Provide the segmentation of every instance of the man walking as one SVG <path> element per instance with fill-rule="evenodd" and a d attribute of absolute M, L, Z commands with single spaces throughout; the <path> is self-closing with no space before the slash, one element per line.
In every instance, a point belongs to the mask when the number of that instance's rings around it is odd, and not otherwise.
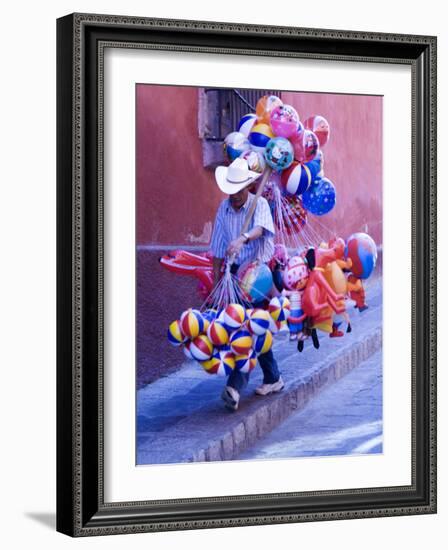
<path fill-rule="evenodd" d="M 247 189 L 261 174 L 249 170 L 246 159 L 237 158 L 229 167 L 219 166 L 215 172 L 216 181 L 221 191 L 229 196 L 219 206 L 212 234 L 211 247 L 213 258 L 214 284 L 218 283 L 225 258 L 235 258 L 231 270 L 234 274 L 242 263 L 258 260 L 267 264 L 274 253 L 274 224 L 268 203 L 263 197 L 259 197 L 247 232 L 241 233 L 248 212 L 256 197 Z M 259 356 L 258 360 L 263 372 L 263 384 L 255 389 L 256 394 L 264 396 L 281 390 L 284 386 L 273 352 L 272 350 Z M 238 409 L 241 392 L 247 384 L 249 379 L 249 374 L 235 369 L 229 377 L 221 396 L 227 408 L 234 411 Z"/>

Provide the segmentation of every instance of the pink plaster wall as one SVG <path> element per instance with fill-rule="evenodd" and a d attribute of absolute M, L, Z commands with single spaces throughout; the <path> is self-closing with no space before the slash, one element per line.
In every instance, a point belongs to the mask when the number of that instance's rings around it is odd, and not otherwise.
<path fill-rule="evenodd" d="M 337 204 L 330 213 L 320 219 L 326 226 L 346 237 L 356 231 L 367 231 L 378 244 L 382 242 L 382 97 L 356 95 L 283 92 L 282 97 L 283 101 L 295 107 L 302 121 L 310 116 L 318 114 L 324 116 L 329 122 L 331 131 L 330 139 L 323 149 L 325 175 L 335 184 L 337 195 Z"/>
<path fill-rule="evenodd" d="M 137 143 L 137 244 L 196 244 L 207 242 L 207 230 L 204 235 L 205 239 L 199 239 L 207 222 L 211 223 L 222 195 L 216 187 L 213 172 L 204 169 L 202 163 L 202 143 L 198 135 L 198 88 L 148 85 L 137 85 L 137 117 L 136 121 Z"/>
<path fill-rule="evenodd" d="M 213 172 L 202 167 L 202 145 L 198 135 L 198 88 L 146 85 L 137 85 L 137 244 L 204 244 L 208 242 L 209 232 L 218 204 L 224 197 L 216 187 Z M 382 97 L 331 94 L 283 92 L 282 99 L 296 108 L 302 120 L 313 114 L 320 114 L 327 118 L 331 127 L 331 138 L 323 150 L 325 158 L 325 175 L 334 182 L 337 192 L 337 204 L 333 211 L 319 220 L 344 238 L 354 231 L 367 230 L 378 244 L 382 241 Z"/>

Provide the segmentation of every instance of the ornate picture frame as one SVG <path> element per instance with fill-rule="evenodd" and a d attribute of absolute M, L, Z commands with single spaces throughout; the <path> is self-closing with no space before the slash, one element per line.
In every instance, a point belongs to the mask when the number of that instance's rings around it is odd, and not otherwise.
<path fill-rule="evenodd" d="M 71 536 L 82 536 L 342 519 L 436 513 L 436 37 L 284 27 L 277 27 L 88 14 L 73 14 L 57 20 L 57 159 L 58 298 L 57 401 L 57 530 Z M 145 501 L 106 502 L 104 496 L 104 194 L 104 52 L 107 47 L 130 49 L 149 49 L 178 52 L 250 55 L 332 61 L 408 65 L 412 73 L 412 203 L 412 283 L 412 356 L 410 368 L 412 379 L 412 481 L 411 485 L 334 490 L 154 500 L 149 491 Z"/>

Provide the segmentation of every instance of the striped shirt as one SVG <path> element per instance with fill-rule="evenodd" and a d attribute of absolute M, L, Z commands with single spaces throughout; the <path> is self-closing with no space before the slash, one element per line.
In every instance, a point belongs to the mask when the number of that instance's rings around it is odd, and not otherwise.
<path fill-rule="evenodd" d="M 229 199 L 225 199 L 220 205 L 217 212 L 210 245 L 211 250 L 215 258 L 224 258 L 228 247 L 231 242 L 240 236 L 247 212 L 255 196 L 249 193 L 246 203 L 237 211 L 234 210 L 230 203 Z M 247 261 L 259 260 L 263 262 L 268 262 L 271 258 L 274 252 L 274 225 L 269 205 L 265 198 L 259 197 L 257 203 L 248 231 L 255 227 L 259 226 L 264 229 L 262 237 L 250 241 L 243 246 L 234 262 L 240 265 Z"/>

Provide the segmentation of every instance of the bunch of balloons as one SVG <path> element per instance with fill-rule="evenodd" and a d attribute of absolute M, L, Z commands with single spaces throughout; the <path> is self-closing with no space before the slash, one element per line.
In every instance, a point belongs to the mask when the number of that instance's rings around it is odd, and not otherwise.
<path fill-rule="evenodd" d="M 241 156 L 247 160 L 250 170 L 262 173 L 267 163 L 280 176 L 278 183 L 287 199 L 291 200 L 301 197 L 301 205 L 307 211 L 319 216 L 326 214 L 332 210 L 336 203 L 336 192 L 333 183 L 323 175 L 323 156 L 321 148 L 329 141 L 330 129 L 328 122 L 323 116 L 315 115 L 308 118 L 302 123 L 296 110 L 290 105 L 284 104 L 280 98 L 274 95 L 265 95 L 258 100 L 255 112 L 244 115 L 240 121 L 237 130 L 228 134 L 224 141 L 224 150 L 230 162 Z"/>
<path fill-rule="evenodd" d="M 248 374 L 256 365 L 258 355 L 266 353 L 272 348 L 273 336 L 287 321 L 290 311 L 290 304 L 288 299 L 284 297 L 271 299 L 267 310 L 259 308 L 253 309 L 247 308 L 240 304 L 232 303 L 220 311 L 209 309 L 203 312 L 196 309 L 189 309 L 182 313 L 179 319 L 172 322 L 168 328 L 168 340 L 172 345 L 182 347 L 187 358 L 197 361 L 207 373 L 228 376 L 235 368 Z"/>

